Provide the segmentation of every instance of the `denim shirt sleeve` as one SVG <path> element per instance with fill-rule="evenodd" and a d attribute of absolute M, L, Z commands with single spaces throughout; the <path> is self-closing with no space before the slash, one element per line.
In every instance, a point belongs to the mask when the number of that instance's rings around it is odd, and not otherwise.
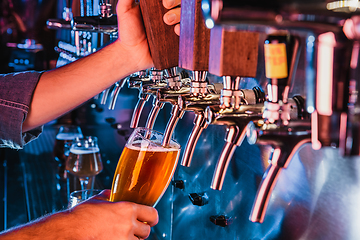
<path fill-rule="evenodd" d="M 25 144 L 38 137 L 42 130 L 42 126 L 31 130 L 22 134 L 22 126 L 28 112 L 32 97 L 34 91 L 42 72 L 29 71 L 29 72 L 14 73 L 8 74 L 0 74 L 0 147 L 9 147 L 15 149 L 22 149 Z"/>

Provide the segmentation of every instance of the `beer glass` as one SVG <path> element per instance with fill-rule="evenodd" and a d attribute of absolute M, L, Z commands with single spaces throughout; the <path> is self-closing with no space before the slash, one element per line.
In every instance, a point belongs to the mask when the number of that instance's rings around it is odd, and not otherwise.
<path fill-rule="evenodd" d="M 155 206 L 165 191 L 169 184 L 176 168 L 180 152 L 180 145 L 172 139 L 167 147 L 162 146 L 163 134 L 154 130 L 143 128 L 136 128 L 130 136 L 120 157 L 115 173 L 112 185 L 110 201 L 128 201 L 150 206 Z"/>
<path fill-rule="evenodd" d="M 83 136 L 80 126 L 69 125 L 67 126 L 62 126 L 60 127 L 56 136 L 53 152 L 54 157 L 58 164 L 59 171 L 58 172 L 59 178 L 64 179 L 66 178 L 66 174 L 65 165 L 66 159 L 69 153 L 69 151 L 72 141 L 76 138 L 83 138 Z"/>
<path fill-rule="evenodd" d="M 89 136 L 80 139 L 76 138 L 71 145 L 69 155 L 66 161 L 66 170 L 70 172 L 73 175 L 79 178 L 82 190 L 87 189 L 93 188 L 93 178 L 103 170 L 103 166 L 97 141 L 97 138 L 93 136 Z"/>

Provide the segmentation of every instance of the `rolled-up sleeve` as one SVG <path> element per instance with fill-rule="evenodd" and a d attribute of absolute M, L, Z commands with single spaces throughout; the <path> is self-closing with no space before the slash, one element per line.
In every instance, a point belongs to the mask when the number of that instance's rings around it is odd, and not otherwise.
<path fill-rule="evenodd" d="M 8 147 L 16 149 L 21 149 L 27 143 L 38 137 L 42 130 L 42 126 L 24 133 L 22 131 L 22 127 L 23 123 L 26 118 L 32 98 L 36 86 L 42 73 L 42 72 L 29 71 L 29 72 L 14 73 L 8 74 L 0 74 L 0 147 Z"/>

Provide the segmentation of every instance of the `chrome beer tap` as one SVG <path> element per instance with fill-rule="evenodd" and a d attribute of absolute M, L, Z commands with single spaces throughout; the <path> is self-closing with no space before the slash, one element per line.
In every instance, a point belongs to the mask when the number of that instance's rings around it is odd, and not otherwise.
<path fill-rule="evenodd" d="M 164 71 L 164 78 L 167 83 L 167 88 L 171 91 L 179 91 L 182 87 L 183 83 L 182 82 L 181 75 L 177 72 L 179 47 L 179 38 L 174 32 L 173 27 L 164 24 L 162 17 L 165 14 L 166 10 L 162 5 L 162 1 L 146 0 L 140 2 L 140 6 L 150 50 L 154 63 L 155 69 Z M 167 131 L 165 140 L 171 135 L 172 131 L 170 126 L 174 126 L 175 120 L 183 115 L 174 104 L 172 112 L 172 117 L 168 124 Z M 154 117 L 161 106 L 158 102 L 162 102 L 161 97 L 162 92 L 158 92 L 156 96 L 160 98 L 154 102 L 155 104 L 154 110 L 150 115 L 151 117 L 148 121 L 148 126 L 153 125 L 154 121 Z M 155 11 L 158 14 L 154 14 Z"/>
<path fill-rule="evenodd" d="M 207 128 L 209 124 L 206 120 L 205 111 L 208 106 L 220 106 L 220 92 L 222 88 L 222 84 L 215 84 L 213 85 L 208 85 L 206 95 L 202 97 L 190 95 L 185 95 L 179 96 L 178 100 L 178 104 L 183 111 L 191 111 L 195 113 L 194 126 L 188 138 L 181 161 L 181 165 L 184 166 L 189 167 L 191 163 L 192 157 L 197 143 L 199 138 L 203 131 L 203 130 Z M 191 87 L 190 92 L 191 94 Z"/>
<path fill-rule="evenodd" d="M 135 128 L 139 126 L 138 125 L 144 106 L 149 99 L 151 95 L 155 95 L 157 90 L 158 89 L 166 87 L 166 83 L 163 79 L 163 72 L 155 69 L 149 69 L 148 71 L 144 70 L 139 72 L 138 75 L 135 74 L 129 78 L 129 88 L 135 88 L 139 89 L 139 98 L 137 103 L 134 109 L 130 125 L 131 128 Z M 155 118 L 158 112 L 163 106 L 154 102 L 154 106 L 150 115 Z M 154 108 L 157 112 L 154 114 Z"/>
<path fill-rule="evenodd" d="M 343 28 L 344 32 L 339 32 L 335 33 L 331 32 L 323 33 L 317 37 L 318 41 L 316 47 L 317 67 L 315 100 L 312 106 L 314 110 L 312 114 L 312 145 L 314 149 L 318 149 L 329 146 L 339 148 L 341 154 L 347 156 L 356 156 L 360 154 L 359 130 L 358 125 L 358 109 L 359 67 L 358 63 L 359 59 L 359 38 L 357 34 L 359 25 L 358 20 L 358 16 L 348 20 Z"/>
<path fill-rule="evenodd" d="M 194 126 L 188 139 L 182 159 L 181 164 L 184 166 L 190 166 L 193 153 L 197 142 L 202 132 L 208 125 L 205 119 L 204 113 L 207 106 L 215 105 L 219 105 L 219 90 L 223 87 L 208 84 L 207 76 L 208 72 L 209 47 L 210 41 L 210 30 L 205 25 L 201 12 L 201 0 L 183 0 L 182 4 L 179 48 L 179 66 L 183 68 L 191 71 L 192 75 L 190 86 L 190 95 L 180 95 L 178 104 L 183 111 L 192 111 L 195 113 Z"/>
<path fill-rule="evenodd" d="M 268 98 L 264 105 L 264 111 L 263 116 L 264 124 L 253 131 L 253 137 L 248 138 L 260 145 L 272 146 L 272 153 L 269 160 L 270 164 L 264 175 L 258 190 L 251 213 L 250 220 L 254 222 L 263 222 L 266 210 L 271 194 L 281 170 L 287 167 L 295 153 L 306 143 L 311 141 L 311 126 L 308 115 L 305 109 L 305 101 L 300 95 L 293 98 L 294 101 L 290 101 L 289 93 L 295 70 L 297 66 L 297 59 L 300 52 L 299 42 L 298 38 L 281 31 L 274 34 L 270 34 L 265 41 L 264 47 L 266 76 L 269 80 L 268 87 Z"/>
<path fill-rule="evenodd" d="M 86 3 L 86 14 L 82 12 L 81 16 L 75 16 L 71 22 L 73 30 L 84 31 L 103 33 L 111 35 L 117 35 L 117 16 L 113 12 L 112 6 L 109 0 L 101 0 L 99 3 L 99 12 L 94 14 L 93 10 L 93 6 L 89 6 Z M 80 6 L 81 10 L 84 10 L 84 6 Z"/>
<path fill-rule="evenodd" d="M 210 124 L 225 125 L 227 129 L 227 133 L 225 139 L 226 142 L 216 166 L 211 186 L 212 189 L 221 190 L 227 167 L 237 146 L 241 144 L 245 136 L 247 126 L 250 121 L 256 121 L 261 118 L 264 96 L 260 88 L 244 90 L 240 89 L 240 80 L 244 77 L 256 77 L 258 56 L 258 43 L 259 35 L 255 33 L 240 31 L 233 28 L 225 28 L 218 26 L 211 29 L 210 42 L 209 65 L 209 72 L 215 75 L 223 77 L 223 88 L 221 91 L 220 102 L 220 106 L 208 107 L 206 110 L 207 122 Z"/>
<path fill-rule="evenodd" d="M 237 147 L 241 145 L 245 137 L 250 123 L 257 123 L 262 120 L 262 116 L 264 108 L 264 94 L 259 87 L 252 90 L 240 90 L 247 92 L 247 100 L 253 104 L 241 104 L 237 109 L 229 108 L 224 108 L 220 105 L 208 106 L 205 112 L 207 124 L 218 125 L 225 125 L 226 129 L 225 144 L 217 163 L 214 173 L 211 185 L 211 188 L 217 190 L 221 190 L 222 188 L 227 169 L 231 159 Z"/>

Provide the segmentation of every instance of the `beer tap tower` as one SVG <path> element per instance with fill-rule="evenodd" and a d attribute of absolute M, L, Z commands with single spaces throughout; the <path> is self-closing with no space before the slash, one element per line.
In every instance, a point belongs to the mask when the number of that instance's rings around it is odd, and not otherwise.
<path fill-rule="evenodd" d="M 292 156 L 303 144 L 311 141 L 314 149 L 325 149 L 329 146 L 338 148 L 343 155 L 358 155 L 359 150 L 357 116 L 356 109 L 358 104 L 357 99 L 358 79 L 354 73 L 358 71 L 358 57 L 359 49 L 358 45 L 359 7 L 346 4 L 342 5 L 337 1 L 325 1 L 319 0 L 312 3 L 305 2 L 301 3 L 295 0 L 284 2 L 279 1 L 250 3 L 238 2 L 234 4 L 230 1 L 204 1 L 204 11 L 210 23 L 241 26 L 246 25 L 251 25 L 256 32 L 268 32 L 270 28 L 279 31 L 288 31 L 290 39 L 292 34 L 302 36 L 305 32 L 311 41 L 306 42 L 314 48 L 306 53 L 310 71 L 305 75 L 307 86 L 306 110 L 311 114 L 311 131 L 309 121 L 305 120 L 299 121 L 289 121 L 289 110 L 287 104 L 289 82 L 285 85 L 278 78 L 271 75 L 276 72 L 268 68 L 271 60 L 266 54 L 271 52 L 272 44 L 276 44 L 275 49 L 279 47 L 280 36 L 270 36 L 265 45 L 266 72 L 269 79 L 269 96 L 264 114 L 265 123 L 260 129 L 259 143 L 270 144 L 274 147 L 270 166 L 265 175 L 259 189 L 249 220 L 262 223 L 271 192 L 278 178 L 280 170 L 287 167 Z M 285 44 L 292 47 L 286 51 L 289 65 L 296 54 L 296 38 Z M 290 64 L 288 68 L 287 80 L 292 81 L 291 72 L 296 69 Z M 285 87 L 279 89 L 279 84 Z"/>

